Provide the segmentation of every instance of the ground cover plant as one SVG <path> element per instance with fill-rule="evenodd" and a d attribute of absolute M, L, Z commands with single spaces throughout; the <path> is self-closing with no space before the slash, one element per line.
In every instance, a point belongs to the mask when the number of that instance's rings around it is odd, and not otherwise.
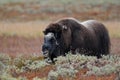
<path fill-rule="evenodd" d="M 56 60 L 55 64 L 50 64 L 46 62 L 45 61 L 42 56 L 33 56 L 33 55 L 29 57 L 25 58 L 24 56 L 19 56 L 15 58 L 11 58 L 10 56 L 4 54 L 0 54 L 0 79 L 3 80 L 88 80 L 88 77 L 90 80 L 94 79 L 99 80 L 119 80 L 120 78 L 120 56 L 114 55 L 110 55 L 104 56 L 100 59 L 95 58 L 97 57 L 90 56 L 86 56 L 78 54 L 74 55 L 73 55 L 70 53 L 65 56 L 61 56 L 55 59 Z"/>

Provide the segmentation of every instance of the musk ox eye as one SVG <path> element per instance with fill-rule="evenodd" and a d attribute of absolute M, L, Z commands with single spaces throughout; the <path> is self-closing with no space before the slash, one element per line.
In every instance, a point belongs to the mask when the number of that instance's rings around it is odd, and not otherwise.
<path fill-rule="evenodd" d="M 52 37 L 50 40 L 51 44 L 52 43 L 55 41 Z"/>
<path fill-rule="evenodd" d="M 55 37 L 56 39 L 60 39 L 61 38 L 61 34 L 62 34 L 60 31 L 59 33 L 55 33 Z"/>

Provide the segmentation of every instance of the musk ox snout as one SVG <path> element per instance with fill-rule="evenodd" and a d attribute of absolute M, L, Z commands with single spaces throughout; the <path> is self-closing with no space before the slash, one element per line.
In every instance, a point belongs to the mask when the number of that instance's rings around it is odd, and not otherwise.
<path fill-rule="evenodd" d="M 49 46 L 43 45 L 42 48 L 43 55 L 45 58 L 48 57 L 49 52 L 48 47 Z"/>
<path fill-rule="evenodd" d="M 50 45 L 50 42 L 44 42 L 43 46 L 42 47 L 43 56 L 45 57 L 49 57 L 50 54 L 54 47 L 51 43 Z"/>
<path fill-rule="evenodd" d="M 54 54 L 56 49 L 58 46 L 57 40 L 56 39 L 53 33 L 47 33 L 44 37 L 44 43 L 42 47 L 43 56 L 45 57 L 49 57 Z"/>

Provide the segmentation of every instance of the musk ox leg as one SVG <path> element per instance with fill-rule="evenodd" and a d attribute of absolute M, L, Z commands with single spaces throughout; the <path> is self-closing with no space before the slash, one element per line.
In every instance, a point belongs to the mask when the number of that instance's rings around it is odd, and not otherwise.
<path fill-rule="evenodd" d="M 73 49 L 73 48 L 69 51 L 73 54 L 76 54 L 76 49 Z"/>
<path fill-rule="evenodd" d="M 102 57 L 101 52 L 100 54 L 97 50 L 97 52 L 95 51 L 91 54 L 95 54 L 92 56 L 96 56 L 98 59 Z"/>

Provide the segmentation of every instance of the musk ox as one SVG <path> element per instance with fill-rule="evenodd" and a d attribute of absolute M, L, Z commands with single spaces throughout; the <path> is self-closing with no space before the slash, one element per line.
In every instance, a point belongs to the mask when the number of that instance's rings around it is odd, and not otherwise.
<path fill-rule="evenodd" d="M 83 22 L 79 22 L 79 21 L 73 18 L 65 18 L 67 19 L 62 19 L 56 22 L 49 24 L 44 31 L 43 30 L 45 36 L 44 37 L 44 43 L 42 47 L 42 49 L 44 57 L 49 58 L 53 61 L 53 59 L 59 56 L 63 56 L 70 51 L 74 54 L 77 52 L 79 52 L 81 54 L 89 55 L 93 56 L 97 56 L 99 58 L 102 56 L 100 55 L 105 55 L 109 54 L 110 44 L 110 40 L 109 35 L 107 30 L 103 24 L 95 20 L 88 20 Z"/>

